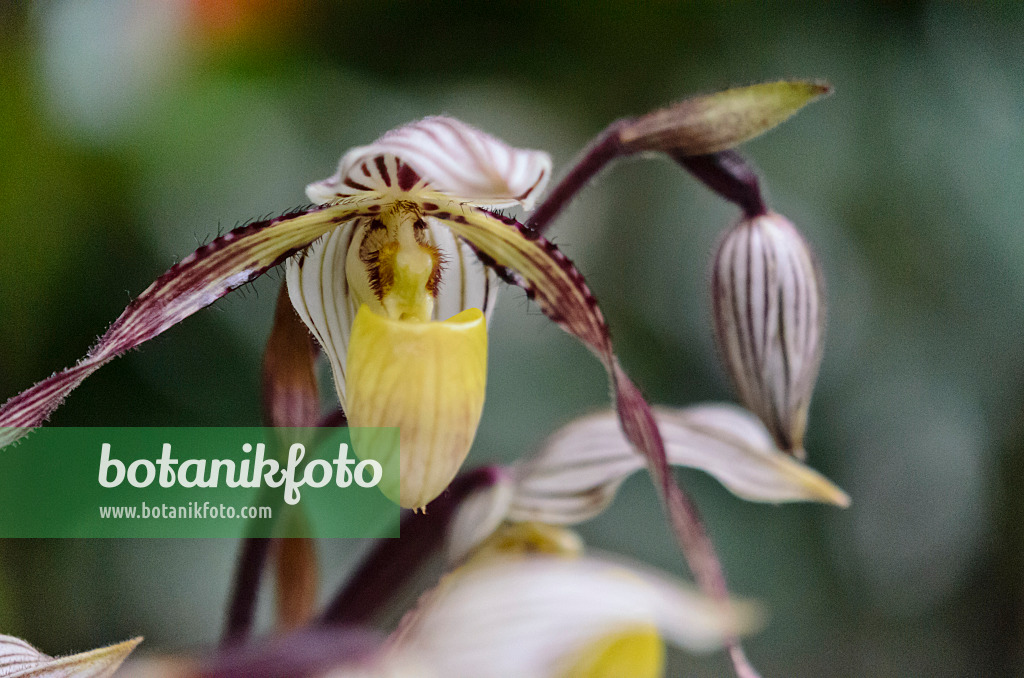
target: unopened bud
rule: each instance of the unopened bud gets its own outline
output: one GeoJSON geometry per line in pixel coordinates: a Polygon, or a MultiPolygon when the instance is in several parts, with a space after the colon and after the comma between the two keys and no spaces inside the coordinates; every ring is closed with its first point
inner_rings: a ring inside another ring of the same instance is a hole
{"type": "Polygon", "coordinates": [[[820,362],[824,325],[825,304],[823,280],[811,249],[797,229],[781,215],[769,212],[763,215],[743,219],[725,235],[716,254],[712,276],[716,342],[742,403],[761,418],[781,449],[803,459],[803,441],[809,405],[820,362]]]}

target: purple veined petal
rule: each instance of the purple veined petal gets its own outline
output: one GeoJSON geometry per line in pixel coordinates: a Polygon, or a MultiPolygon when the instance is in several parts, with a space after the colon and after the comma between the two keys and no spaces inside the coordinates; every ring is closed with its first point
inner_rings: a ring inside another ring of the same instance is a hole
{"type": "MultiPolygon", "coordinates": [[[[363,219],[355,219],[333,231],[314,243],[307,251],[286,263],[286,278],[289,296],[293,306],[327,355],[342,407],[346,405],[346,360],[353,323],[361,301],[350,286],[346,268],[350,250],[359,247],[363,219]]],[[[495,273],[482,264],[472,248],[456,238],[446,226],[436,223],[428,223],[428,239],[439,251],[443,262],[443,272],[433,311],[432,320],[447,320],[470,308],[480,308],[489,322],[496,302],[498,283],[495,273]]]]}
{"type": "Polygon", "coordinates": [[[496,267],[507,282],[523,287],[545,314],[588,346],[609,369],[615,361],[607,326],[594,298],[579,272],[554,244],[544,238],[525,235],[517,221],[466,204],[453,202],[436,195],[438,201],[444,200],[436,209],[427,209],[424,202],[424,215],[443,223],[477,250],[481,260],[496,267]]]}
{"type": "Polygon", "coordinates": [[[481,308],[489,325],[496,303],[499,286],[497,276],[492,269],[484,265],[471,247],[457,237],[444,225],[428,219],[428,237],[431,243],[439,249],[443,262],[441,282],[435,302],[433,316],[434,320],[446,320],[470,308],[481,308]]]}
{"type": "Polygon", "coordinates": [[[329,361],[343,411],[345,406],[345,378],[346,358],[352,323],[359,305],[350,291],[344,264],[361,220],[356,219],[344,224],[315,242],[304,254],[286,261],[286,285],[292,305],[321,347],[329,361]]]}
{"type": "Polygon", "coordinates": [[[323,203],[368,190],[392,194],[408,193],[427,187],[481,205],[504,207],[521,204],[529,210],[543,191],[551,175],[551,158],[542,151],[515,148],[467,124],[452,118],[437,116],[425,118],[388,132],[372,144],[352,149],[342,157],[337,171],[331,178],[308,185],[307,194],[312,202],[323,203]]]}
{"type": "MultiPolygon", "coordinates": [[[[654,408],[655,418],[665,443],[670,464],[700,469],[710,474],[736,495],[750,501],[775,503],[799,501],[817,501],[847,507],[850,498],[820,474],[777,448],[770,434],[756,416],[736,406],[721,404],[705,404],[680,409],[654,408]]],[[[574,524],[596,516],[610,504],[618,488],[627,477],[644,466],[644,461],[623,436],[614,413],[603,412],[574,421],[551,436],[537,456],[524,463],[517,471],[507,510],[508,519],[519,521],[534,520],[558,524],[574,524]]]]}
{"type": "Polygon", "coordinates": [[[108,678],[118,669],[125,659],[142,640],[140,637],[117,644],[69,656],[58,658],[51,657],[37,650],[28,643],[13,636],[0,635],[0,678],[108,678]]]}
{"type": "Polygon", "coordinates": [[[281,217],[240,227],[216,239],[185,258],[160,277],[134,300],[77,365],[56,374],[8,400],[0,409],[0,447],[10,444],[42,424],[70,392],[87,377],[109,361],[159,334],[288,258],[328,231],[359,216],[369,216],[381,208],[382,202],[378,197],[361,196],[344,199],[332,205],[288,214],[281,217]]]}
{"type": "MultiPolygon", "coordinates": [[[[664,504],[675,536],[701,588],[721,601],[727,599],[728,592],[721,566],[695,505],[674,480],[671,474],[664,443],[649,405],[620,365],[614,353],[608,328],[594,298],[580,273],[555,245],[512,219],[496,215],[471,205],[453,202],[438,194],[423,198],[424,215],[436,218],[473,246],[487,263],[498,268],[500,274],[510,283],[523,287],[544,313],[593,351],[608,371],[615,406],[623,432],[631,443],[643,456],[664,504]],[[437,209],[428,209],[427,199],[437,203],[437,209]]],[[[737,641],[729,642],[736,672],[744,678],[757,675],[747,662],[737,641]]]]}

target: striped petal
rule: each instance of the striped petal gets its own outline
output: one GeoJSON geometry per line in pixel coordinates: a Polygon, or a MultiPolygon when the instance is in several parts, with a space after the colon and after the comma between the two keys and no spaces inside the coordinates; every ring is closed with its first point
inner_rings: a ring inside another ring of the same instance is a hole
{"type": "Polygon", "coordinates": [[[471,247],[457,237],[444,225],[428,219],[429,239],[440,250],[443,262],[441,282],[435,302],[433,318],[437,320],[445,320],[471,308],[480,308],[489,323],[496,303],[499,286],[496,274],[482,263],[471,247]]]}
{"type": "MultiPolygon", "coordinates": [[[[400,491],[397,500],[405,508],[421,508],[442,492],[454,477],[469,451],[481,416],[485,392],[487,349],[486,321],[480,309],[470,309],[444,322],[395,320],[377,314],[362,306],[353,325],[347,360],[347,413],[350,425],[356,427],[398,427],[400,432],[400,491]]],[[[352,445],[356,454],[362,456],[368,453],[355,439],[352,445]]],[[[377,459],[386,468],[393,467],[393,460],[377,459]]],[[[382,488],[394,500],[394,493],[382,488]]]]}
{"type": "Polygon", "coordinates": [[[141,637],[110,646],[61,658],[54,658],[42,653],[23,640],[12,636],[0,635],[0,678],[107,678],[112,675],[136,646],[142,641],[141,637]]]}
{"type": "MultiPolygon", "coordinates": [[[[506,281],[522,287],[546,315],[583,342],[599,359],[607,370],[618,416],[627,439],[643,456],[664,504],[677,541],[702,589],[712,595],[724,599],[727,589],[721,567],[695,506],[671,476],[665,447],[650,406],[622,368],[614,354],[607,326],[594,298],[579,272],[555,246],[537,233],[513,220],[471,206],[455,203],[436,193],[430,196],[437,209],[430,209],[426,201],[421,203],[425,216],[436,218],[475,248],[486,263],[493,266],[506,281]]],[[[738,671],[749,671],[740,646],[730,639],[730,648],[738,671]]]]}
{"type": "Polygon", "coordinates": [[[52,376],[11,399],[0,408],[0,447],[10,444],[43,423],[64,398],[88,376],[112,359],[156,336],[240,286],[252,280],[337,226],[361,215],[371,215],[370,208],[380,209],[381,202],[376,198],[355,196],[325,207],[292,213],[271,220],[255,222],[232,231],[204,246],[175,265],[135,299],[78,364],[52,376]]]}
{"type": "Polygon", "coordinates": [[[408,616],[394,641],[394,657],[414,657],[440,675],[453,678],[541,678],[562,675],[578,660],[581,651],[612,635],[651,627],[673,644],[696,652],[720,648],[726,638],[752,630],[758,622],[758,614],[750,604],[733,602],[724,605],[706,598],[664,575],[596,558],[571,559],[530,557],[457,570],[422,599],[421,606],[408,616]]]}
{"type": "Polygon", "coordinates": [[[425,216],[443,224],[473,247],[484,262],[494,267],[507,282],[523,287],[530,298],[537,302],[543,312],[590,348],[610,368],[615,361],[606,324],[594,298],[577,269],[551,242],[526,231],[513,219],[449,200],[437,193],[420,204],[425,216]]]}
{"type": "MultiPolygon", "coordinates": [[[[286,265],[286,277],[289,296],[293,306],[323,349],[330,363],[342,408],[346,408],[346,359],[353,323],[359,306],[364,302],[349,283],[346,267],[351,252],[358,249],[361,220],[357,219],[341,226],[313,244],[303,255],[290,259],[286,265]]],[[[489,322],[496,300],[498,287],[495,273],[484,266],[469,246],[455,238],[445,226],[428,223],[428,240],[439,250],[443,263],[443,272],[433,311],[433,320],[447,320],[468,309],[480,308],[489,322]]]]}
{"type": "Polygon", "coordinates": [[[496,207],[520,204],[530,210],[551,176],[551,160],[545,152],[517,149],[467,124],[452,118],[436,116],[427,118],[388,132],[372,144],[352,149],[342,157],[337,171],[331,178],[308,185],[306,194],[315,203],[328,203],[340,197],[371,190],[393,196],[416,191],[428,186],[440,192],[478,204],[496,207]]]}
{"type": "Polygon", "coordinates": [[[770,213],[742,220],[726,234],[719,247],[712,274],[712,285],[716,340],[722,357],[743,404],[760,417],[783,450],[803,458],[803,441],[809,405],[821,358],[825,312],[823,280],[810,248],[798,230],[781,215],[770,213]]]}
{"type": "Polygon", "coordinates": [[[352,220],[317,241],[303,254],[286,262],[286,284],[291,303],[321,347],[329,362],[343,410],[346,402],[346,368],[345,363],[352,326],[359,305],[351,291],[345,271],[345,264],[359,221],[352,220]]]}
{"type": "MultiPolygon", "coordinates": [[[[701,469],[714,477],[737,496],[752,501],[777,503],[799,501],[815,501],[845,506],[849,504],[848,496],[820,474],[776,448],[771,436],[755,416],[739,408],[727,405],[703,405],[677,410],[656,408],[655,415],[671,464],[701,469]]],[[[607,412],[576,420],[552,436],[538,455],[518,470],[508,507],[508,519],[518,521],[535,520],[558,524],[574,524],[598,515],[611,503],[618,488],[627,477],[644,466],[644,459],[635,452],[622,433],[614,413],[607,412]]]]}

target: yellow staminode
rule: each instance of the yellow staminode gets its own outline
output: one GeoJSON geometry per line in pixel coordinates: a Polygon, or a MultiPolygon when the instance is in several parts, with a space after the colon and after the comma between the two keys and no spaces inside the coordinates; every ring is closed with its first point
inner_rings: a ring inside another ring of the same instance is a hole
{"type": "Polygon", "coordinates": [[[664,675],[665,651],[664,644],[659,636],[655,627],[651,626],[640,626],[607,635],[591,643],[578,652],[569,664],[569,668],[560,674],[561,678],[658,678],[664,675]]]}
{"type": "MultiPolygon", "coordinates": [[[[353,324],[347,359],[347,411],[350,427],[398,427],[400,431],[400,489],[397,501],[404,508],[422,508],[444,490],[455,475],[469,451],[480,419],[485,395],[487,351],[486,321],[480,309],[468,309],[445,321],[431,322],[392,319],[375,313],[364,305],[360,309],[353,324]]],[[[359,446],[354,444],[356,455],[361,454],[359,446]]]]}

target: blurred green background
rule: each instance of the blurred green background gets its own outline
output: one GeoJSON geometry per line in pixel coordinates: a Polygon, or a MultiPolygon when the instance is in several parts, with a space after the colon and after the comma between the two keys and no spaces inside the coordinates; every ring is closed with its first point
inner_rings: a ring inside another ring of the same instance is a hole
{"type": "MultiPolygon", "coordinates": [[[[560,168],[606,123],[692,94],[781,77],[827,78],[837,93],[743,150],[762,172],[772,205],[800,226],[818,251],[829,285],[829,329],[807,442],[810,462],[851,494],[852,508],[747,505],[696,472],[678,475],[702,506],[734,592],[762,600],[772,615],[769,626],[746,645],[764,676],[1024,675],[1024,554],[1022,473],[1024,469],[1024,224],[1024,15],[1019,4],[890,3],[796,4],[629,2],[578,3],[300,2],[281,0],[55,0],[0,3],[0,401],[78,359],[135,294],[199,244],[241,222],[303,204],[305,184],[331,174],[342,151],[422,115],[449,113],[520,146],[548,149],[560,168]]],[[[626,162],[598,178],[551,232],[584,273],[608,316],[623,362],[653,402],[674,405],[732,397],[712,344],[707,276],[710,251],[737,212],[667,161],[626,162]]],[[[65,653],[144,633],[150,653],[203,649],[218,636],[237,543],[230,541],[25,541],[0,542],[0,630],[25,637],[50,653],[65,653]]],[[[276,271],[95,374],[57,411],[53,425],[247,425],[259,423],[259,365],[281,276],[276,271]]],[[[607,405],[607,385],[600,365],[516,291],[506,288],[493,323],[487,408],[470,463],[515,459],[572,417],[607,405]]],[[[589,544],[685,574],[647,477],[629,480],[611,511],[581,529],[589,544]]],[[[321,543],[326,597],[363,546],[353,541],[321,543]]],[[[725,658],[675,655],[672,671],[697,677],[727,674],[725,658]]]]}

